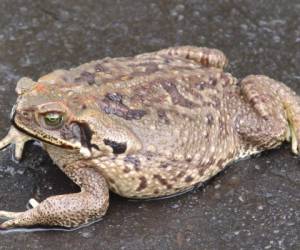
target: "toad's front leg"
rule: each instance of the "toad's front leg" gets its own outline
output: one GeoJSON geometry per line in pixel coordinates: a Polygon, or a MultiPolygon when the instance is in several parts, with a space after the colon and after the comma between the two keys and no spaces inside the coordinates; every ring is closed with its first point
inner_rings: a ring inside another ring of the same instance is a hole
{"type": "Polygon", "coordinates": [[[24,212],[12,212],[0,211],[0,217],[5,217],[9,219],[0,225],[0,229],[5,229],[19,227],[29,227],[39,225],[48,226],[52,226],[75,227],[102,217],[106,212],[109,202],[109,192],[107,184],[103,176],[93,168],[87,167],[70,166],[64,170],[69,177],[81,188],[81,192],[72,194],[61,195],[50,197],[45,200],[33,208],[24,212]]]}

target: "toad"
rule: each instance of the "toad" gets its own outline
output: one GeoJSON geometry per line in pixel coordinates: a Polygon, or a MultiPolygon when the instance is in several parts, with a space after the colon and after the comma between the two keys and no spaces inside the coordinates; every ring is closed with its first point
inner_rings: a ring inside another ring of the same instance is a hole
{"type": "Polygon", "coordinates": [[[16,89],[18,97],[11,114],[11,128],[8,134],[0,143],[0,149],[14,143],[16,158],[21,159],[24,144],[30,140],[39,140],[57,166],[80,187],[81,192],[50,197],[39,203],[35,199],[31,201],[32,208],[23,212],[0,211],[0,216],[6,218],[0,228],[29,227],[38,225],[49,226],[75,227],[100,218],[106,213],[109,203],[109,190],[122,196],[133,198],[154,198],[178,194],[204,182],[224,169],[228,163],[259,152],[276,147],[285,141],[290,141],[292,150],[295,154],[299,154],[300,120],[300,98],[288,87],[282,83],[263,75],[250,75],[240,81],[222,69],[227,65],[227,58],[221,51],[204,47],[182,46],[139,55],[133,57],[107,58],[90,62],[68,70],[59,69],[34,81],[28,78],[22,78],[18,81],[16,89]]]}

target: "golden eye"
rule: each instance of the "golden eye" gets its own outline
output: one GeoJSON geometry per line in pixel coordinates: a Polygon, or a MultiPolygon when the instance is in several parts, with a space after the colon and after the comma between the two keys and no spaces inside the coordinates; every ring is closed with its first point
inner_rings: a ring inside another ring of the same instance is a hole
{"type": "Polygon", "coordinates": [[[52,112],[54,113],[48,113],[44,116],[44,120],[46,125],[52,127],[60,127],[58,126],[62,125],[63,121],[63,115],[59,113],[56,113],[52,112]]]}

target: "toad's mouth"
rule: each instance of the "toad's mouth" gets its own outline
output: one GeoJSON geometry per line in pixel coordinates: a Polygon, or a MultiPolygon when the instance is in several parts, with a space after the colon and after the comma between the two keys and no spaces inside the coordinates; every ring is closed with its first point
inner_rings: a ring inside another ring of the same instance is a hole
{"type": "MultiPolygon", "coordinates": [[[[14,120],[11,127],[11,130],[18,131],[13,134],[17,133],[19,138],[28,138],[27,140],[22,139],[22,144],[24,144],[28,141],[31,140],[35,140],[48,144],[55,145],[55,146],[70,150],[78,150],[80,154],[87,158],[91,157],[91,153],[90,149],[84,146],[78,141],[73,143],[55,138],[56,137],[51,137],[46,134],[42,133],[42,132],[29,129],[26,127],[18,125],[14,120]]],[[[23,150],[24,145],[18,145],[14,137],[10,139],[7,140],[9,140],[9,144],[16,144],[16,149],[21,146],[23,150]]],[[[16,158],[18,159],[21,157],[17,157],[18,153],[16,151],[16,158]]],[[[2,148],[1,145],[1,140],[0,143],[0,149],[2,148]]]]}

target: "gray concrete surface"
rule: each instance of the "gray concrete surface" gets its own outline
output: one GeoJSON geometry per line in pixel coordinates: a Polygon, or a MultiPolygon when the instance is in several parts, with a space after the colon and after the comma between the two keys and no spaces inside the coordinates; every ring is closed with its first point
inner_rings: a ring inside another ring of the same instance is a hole
{"type": "MultiPolygon", "coordinates": [[[[65,68],[106,56],[124,56],[155,50],[169,46],[187,44],[221,48],[230,58],[230,71],[239,77],[252,73],[269,75],[284,82],[300,94],[300,0],[216,0],[212,1],[196,0],[149,0],[63,0],[40,1],[36,0],[0,0],[0,137],[4,136],[9,126],[9,114],[16,97],[14,91],[16,81],[22,76],[36,77],[57,68],[65,68]]],[[[102,221],[74,232],[13,232],[0,234],[0,249],[196,249],[300,249],[300,158],[291,155],[288,144],[278,149],[263,153],[259,156],[236,163],[210,181],[203,187],[182,196],[166,200],[136,202],[113,196],[108,214],[102,221]]],[[[39,200],[54,194],[59,194],[76,190],[75,186],[53,165],[45,153],[35,145],[28,145],[24,159],[20,164],[11,161],[10,149],[0,153],[0,209],[23,210],[29,198],[34,197],[39,200]]]]}

